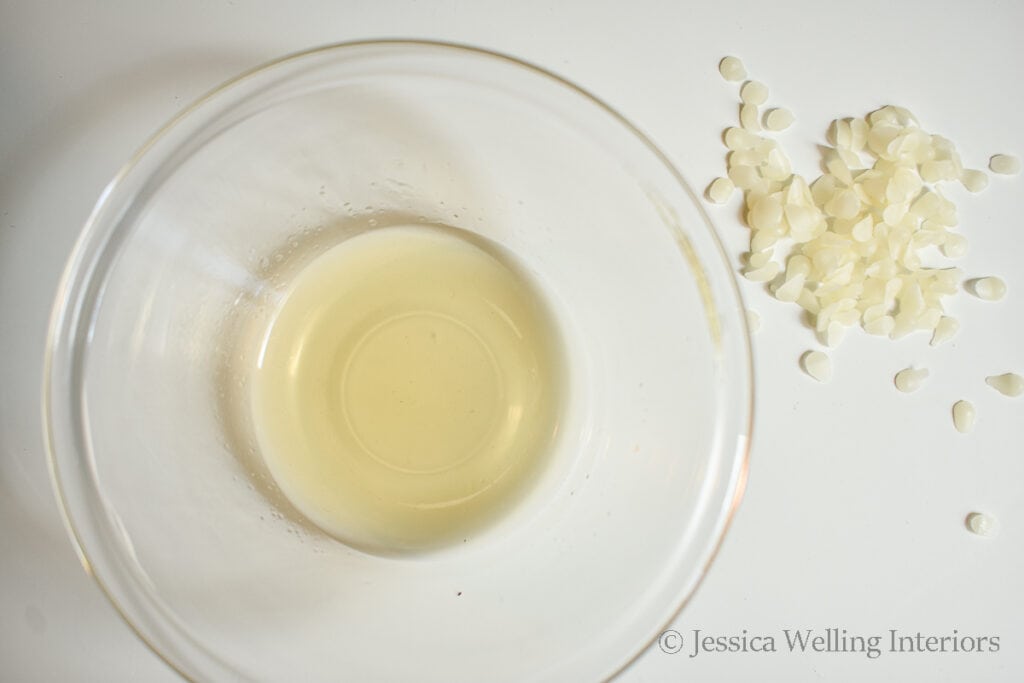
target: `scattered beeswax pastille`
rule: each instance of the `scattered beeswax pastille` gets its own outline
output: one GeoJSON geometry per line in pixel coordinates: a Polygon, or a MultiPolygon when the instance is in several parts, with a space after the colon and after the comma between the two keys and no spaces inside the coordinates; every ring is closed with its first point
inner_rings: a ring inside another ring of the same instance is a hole
{"type": "Polygon", "coordinates": [[[740,107],[740,124],[743,129],[750,131],[757,131],[761,130],[760,124],[758,118],[758,105],[746,103],[740,107]]]}
{"type": "Polygon", "coordinates": [[[714,180],[709,186],[706,192],[708,199],[717,204],[722,204],[726,202],[733,192],[734,188],[734,184],[729,178],[719,177],[714,180]]]}
{"type": "Polygon", "coordinates": [[[898,372],[894,378],[894,384],[898,390],[905,393],[909,393],[917,390],[928,376],[930,371],[923,368],[917,369],[909,367],[898,372]]]}
{"type": "Polygon", "coordinates": [[[998,522],[994,517],[980,512],[971,512],[965,519],[965,526],[974,534],[985,537],[994,537],[998,532],[998,522]]]}
{"type": "Polygon", "coordinates": [[[976,279],[968,282],[968,291],[983,300],[990,301],[995,301],[1001,299],[1005,294],[1007,289],[1004,281],[997,277],[990,277],[976,279]]]}
{"type": "Polygon", "coordinates": [[[812,378],[822,383],[827,382],[831,379],[832,371],[831,360],[826,354],[820,351],[808,351],[803,355],[801,359],[804,370],[812,378]]]}
{"type": "Polygon", "coordinates": [[[751,80],[743,85],[740,92],[741,101],[746,104],[760,105],[767,101],[768,97],[768,90],[767,86],[760,82],[751,80]]]}
{"type": "Polygon", "coordinates": [[[746,279],[755,282],[767,282],[772,280],[778,275],[780,268],[779,264],[774,261],[769,261],[760,267],[745,270],[743,274],[746,279]]]}
{"type": "Polygon", "coordinates": [[[1024,378],[1015,373],[1003,373],[1005,374],[990,376],[985,379],[986,383],[1004,395],[1010,397],[1015,397],[1024,393],[1024,378]]]}
{"type": "Polygon", "coordinates": [[[733,151],[754,149],[762,141],[759,137],[742,128],[730,127],[724,132],[724,142],[729,149],[733,151]]]}
{"type": "Polygon", "coordinates": [[[782,108],[776,108],[769,110],[765,116],[764,127],[770,131],[781,131],[786,129],[794,122],[795,118],[793,114],[788,109],[782,108]]]}
{"type": "Polygon", "coordinates": [[[1005,175],[1015,175],[1021,171],[1021,162],[1017,157],[1005,154],[997,154],[992,156],[989,163],[989,167],[992,172],[1005,175]]]}
{"type": "Polygon", "coordinates": [[[742,62],[739,58],[732,56],[727,56],[721,60],[719,67],[719,71],[723,78],[728,81],[739,81],[747,78],[747,72],[742,62]]]}
{"type": "Polygon", "coordinates": [[[954,404],[952,411],[954,426],[961,433],[967,433],[972,430],[975,422],[976,414],[974,407],[969,401],[961,400],[954,404]]]}
{"type": "Polygon", "coordinates": [[[845,335],[846,327],[835,321],[831,321],[824,332],[819,334],[819,340],[827,346],[833,348],[839,345],[845,335]]]}
{"type": "Polygon", "coordinates": [[[954,336],[959,329],[960,325],[956,319],[948,316],[941,316],[934,329],[930,344],[932,346],[937,346],[947,341],[954,336]]]}
{"type": "Polygon", "coordinates": [[[946,237],[940,249],[944,256],[951,258],[960,258],[966,254],[968,242],[966,238],[962,235],[954,233],[950,233],[946,237]]]}
{"type": "Polygon", "coordinates": [[[961,182],[968,191],[975,193],[982,191],[988,186],[988,177],[984,172],[972,169],[966,169],[961,174],[960,178],[961,182]]]}

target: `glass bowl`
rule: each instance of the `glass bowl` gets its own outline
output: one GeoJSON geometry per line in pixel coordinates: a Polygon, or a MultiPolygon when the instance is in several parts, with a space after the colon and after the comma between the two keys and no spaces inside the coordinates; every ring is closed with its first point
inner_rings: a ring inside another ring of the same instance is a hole
{"type": "Polygon", "coordinates": [[[72,254],[57,296],[48,345],[44,402],[48,449],[57,493],[83,564],[144,641],[185,677],[198,680],[427,681],[597,680],[613,676],[641,653],[675,616],[705,574],[743,491],[752,413],[751,359],[741,300],[728,261],[693,193],[661,152],[614,110],[581,89],[538,67],[480,49],[417,41],[376,41],[329,46],[285,58],[239,77],[192,105],[144,145],[103,193],[72,254]],[[501,245],[524,265],[552,312],[565,348],[566,400],[547,465],[515,506],[481,531],[433,552],[392,554],[360,551],[323,533],[294,509],[267,473],[253,429],[248,393],[255,339],[290,280],[318,255],[350,237],[397,223],[448,224],[501,245]]]}

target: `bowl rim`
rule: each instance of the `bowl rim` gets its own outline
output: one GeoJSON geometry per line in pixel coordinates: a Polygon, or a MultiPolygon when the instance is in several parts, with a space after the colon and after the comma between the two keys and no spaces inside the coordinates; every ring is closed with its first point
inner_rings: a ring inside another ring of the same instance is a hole
{"type": "MultiPolygon", "coordinates": [[[[102,191],[74,243],[55,292],[45,344],[42,383],[43,438],[51,484],[66,531],[84,569],[130,629],[155,654],[185,680],[195,680],[163,645],[158,645],[129,614],[129,608],[123,605],[106,578],[96,572],[79,524],[74,518],[59,460],[56,430],[67,426],[58,424],[55,405],[78,392],[57,390],[68,385],[54,371],[64,361],[74,366],[79,360],[74,347],[65,348],[69,331],[76,328],[80,311],[73,305],[72,294],[93,283],[96,257],[108,254],[116,224],[105,234],[100,234],[101,215],[113,193],[146,157],[148,151],[196,111],[243,82],[284,65],[316,55],[370,47],[419,48],[465,53],[473,57],[495,60],[529,71],[573,92],[608,115],[652,154],[691,200],[706,229],[728,280],[728,295],[722,297],[738,307],[741,333],[739,381],[743,397],[737,422],[741,430],[734,454],[726,460],[732,463],[727,494],[716,519],[717,534],[712,534],[704,564],[669,616],[645,642],[608,674],[608,681],[622,674],[650,649],[659,637],[678,617],[700,587],[719,552],[744,495],[749,472],[755,405],[754,360],[743,298],[738,281],[718,233],[699,198],[667,155],[642,131],[610,104],[577,84],[537,64],[495,50],[459,42],[429,39],[384,37],[335,42],[293,52],[252,67],[208,90],[159,127],[127,160],[102,191]],[[57,359],[62,352],[71,354],[69,359],[57,359]]],[[[229,671],[232,667],[199,642],[193,645],[229,671]]],[[[177,623],[173,614],[161,614],[160,618],[177,623]]],[[[175,623],[188,640],[193,641],[186,629],[175,623]]],[[[75,458],[81,459],[81,450],[76,448],[75,458]]]]}

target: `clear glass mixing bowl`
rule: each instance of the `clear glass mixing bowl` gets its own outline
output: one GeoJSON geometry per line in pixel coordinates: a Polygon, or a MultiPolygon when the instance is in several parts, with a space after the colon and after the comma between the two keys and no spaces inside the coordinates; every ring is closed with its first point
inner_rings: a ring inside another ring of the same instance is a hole
{"type": "Polygon", "coordinates": [[[190,107],[147,143],[104,192],[70,259],[55,305],[44,381],[47,437],[56,488],[82,562],[139,635],[182,674],[194,680],[420,681],[595,680],[613,676],[637,656],[679,611],[708,568],[744,486],[752,408],[751,361],[741,301],[726,257],[694,195],[657,147],[607,105],[547,71],[501,55],[462,46],[410,41],[380,41],[330,46],[283,59],[233,80],[190,107]],[[567,351],[568,401],[550,464],[522,502],[496,524],[453,548],[418,555],[383,556],[361,552],[328,537],[294,511],[267,475],[252,430],[246,392],[254,336],[289,279],[314,257],[349,236],[396,222],[440,222],[482,235],[514,253],[534,277],[556,317],[567,351]]]}

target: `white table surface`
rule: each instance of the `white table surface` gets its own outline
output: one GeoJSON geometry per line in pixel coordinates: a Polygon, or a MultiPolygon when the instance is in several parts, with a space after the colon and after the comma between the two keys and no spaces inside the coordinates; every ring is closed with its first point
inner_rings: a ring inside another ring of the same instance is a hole
{"type": "MultiPolygon", "coordinates": [[[[133,635],[80,568],[65,534],[49,484],[41,437],[40,384],[46,325],[57,278],[78,230],[108,179],[147,136],[189,101],[238,72],[285,53],[331,42],[372,37],[435,38],[477,44],[544,65],[610,102],[658,142],[692,184],[701,190],[725,165],[719,131],[736,120],[736,90],[715,72],[719,57],[734,52],[799,119],[783,143],[803,173],[817,175],[816,150],[832,117],[861,114],[888,102],[907,105],[927,128],[953,139],[969,166],[982,167],[996,151],[1024,155],[1021,123],[1024,5],[1014,0],[811,2],[530,1],[407,0],[292,2],[110,0],[98,2],[0,1],[0,679],[7,681],[174,681],[177,676],[133,635]]],[[[797,357],[815,343],[790,306],[771,301],[758,285],[742,284],[749,307],[761,312],[764,327],[755,338],[757,397],[755,444],[747,495],[707,579],[674,626],[687,639],[685,652],[669,656],[654,646],[620,677],[624,681],[1024,681],[1024,420],[1024,398],[1006,400],[984,385],[983,376],[1012,369],[1024,373],[1024,223],[1021,219],[1024,177],[998,178],[978,197],[953,192],[971,248],[961,263],[968,275],[1000,274],[1011,288],[1006,300],[991,305],[961,294],[949,305],[964,327],[952,343],[933,350],[921,334],[896,343],[854,334],[834,353],[835,380],[820,386],[798,372],[797,357]],[[1001,648],[995,653],[789,653],[782,630],[833,628],[888,638],[889,628],[906,634],[998,636],[1001,648]],[[779,653],[706,653],[690,658],[693,629],[717,636],[774,635],[779,653]],[[893,390],[891,375],[912,362],[932,369],[926,388],[908,397],[893,390]],[[975,508],[995,514],[1003,527],[995,539],[975,537],[963,528],[964,515],[975,508]],[[979,416],[975,433],[960,436],[951,426],[950,405],[960,397],[974,400],[979,416]]],[[[737,257],[746,244],[735,201],[710,211],[727,246],[737,257]]]]}

